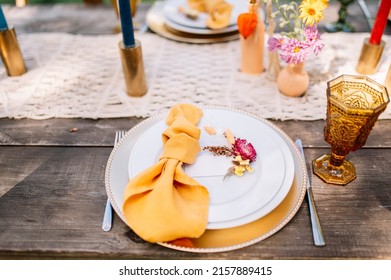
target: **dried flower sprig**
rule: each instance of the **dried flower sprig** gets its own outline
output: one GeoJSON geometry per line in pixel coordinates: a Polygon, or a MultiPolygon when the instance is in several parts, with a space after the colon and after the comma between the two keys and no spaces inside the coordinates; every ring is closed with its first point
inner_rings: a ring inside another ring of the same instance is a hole
{"type": "Polygon", "coordinates": [[[228,147],[224,146],[206,146],[202,149],[205,150],[206,150],[212,153],[217,156],[223,156],[230,157],[234,155],[234,153],[232,149],[228,147]]]}
{"type": "Polygon", "coordinates": [[[212,153],[216,156],[235,157],[232,161],[233,166],[230,167],[224,177],[224,179],[228,176],[232,175],[243,176],[245,172],[253,172],[253,169],[250,165],[250,163],[255,161],[257,156],[256,150],[251,143],[244,139],[236,138],[228,128],[224,133],[224,136],[230,146],[206,146],[202,149],[212,153]]]}

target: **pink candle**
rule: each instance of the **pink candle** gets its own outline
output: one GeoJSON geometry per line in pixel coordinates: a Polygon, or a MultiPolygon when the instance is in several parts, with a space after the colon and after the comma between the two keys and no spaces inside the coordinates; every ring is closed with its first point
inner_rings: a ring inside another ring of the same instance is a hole
{"type": "Polygon", "coordinates": [[[379,6],[378,12],[375,21],[371,34],[369,41],[369,43],[377,45],[379,45],[381,41],[381,38],[383,34],[387,21],[391,6],[391,0],[382,0],[379,6]]]}

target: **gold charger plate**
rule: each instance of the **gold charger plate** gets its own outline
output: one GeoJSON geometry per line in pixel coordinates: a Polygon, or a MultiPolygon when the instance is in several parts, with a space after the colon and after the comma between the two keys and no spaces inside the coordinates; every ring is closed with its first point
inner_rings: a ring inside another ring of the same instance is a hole
{"type": "Polygon", "coordinates": [[[148,26],[152,31],[161,36],[168,39],[181,42],[198,44],[217,43],[221,42],[225,42],[238,39],[239,35],[238,31],[220,34],[196,34],[188,33],[176,30],[168,26],[165,22],[166,20],[164,14],[164,2],[158,1],[148,10],[146,17],[146,22],[148,26]]]}
{"type": "MultiPolygon", "coordinates": [[[[226,229],[208,230],[199,238],[191,240],[196,247],[189,247],[179,246],[169,243],[158,243],[161,245],[176,250],[200,253],[220,252],[233,250],[249,246],[267,238],[279,231],[282,228],[291,220],[299,209],[305,196],[307,180],[306,171],[306,166],[300,152],[292,140],[280,129],[268,121],[248,113],[234,109],[217,107],[206,107],[211,108],[230,110],[248,115],[268,125],[278,133],[288,145],[294,160],[295,171],[293,183],[289,192],[285,198],[272,212],[253,222],[240,226],[226,229]]],[[[156,123],[165,117],[168,113],[164,113],[143,121],[131,129],[114,148],[110,156],[106,167],[105,180],[106,192],[114,209],[121,219],[126,223],[122,210],[123,192],[129,179],[127,168],[129,157],[133,147],[139,137],[146,131],[156,123]]]]}

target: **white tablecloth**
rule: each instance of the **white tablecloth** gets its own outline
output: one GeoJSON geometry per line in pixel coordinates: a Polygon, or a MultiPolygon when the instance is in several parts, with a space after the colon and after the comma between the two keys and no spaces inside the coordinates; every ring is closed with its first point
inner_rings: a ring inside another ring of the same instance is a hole
{"type": "MultiPolygon", "coordinates": [[[[151,33],[135,34],[141,40],[146,74],[149,89],[147,94],[141,98],[129,97],[126,93],[117,44],[121,39],[121,35],[74,35],[63,33],[33,33],[18,35],[19,41],[28,69],[27,73],[19,77],[8,77],[4,67],[0,63],[0,117],[41,119],[52,118],[107,118],[137,116],[147,117],[167,109],[179,102],[194,103],[200,105],[212,105],[226,106],[244,110],[265,118],[286,120],[290,119],[305,120],[324,119],[326,110],[326,82],[342,74],[358,74],[355,70],[362,45],[363,40],[368,34],[350,34],[342,33],[321,35],[327,45],[318,57],[310,56],[305,66],[310,76],[310,86],[308,91],[303,97],[295,98],[286,97],[279,93],[275,82],[270,80],[264,75],[246,75],[238,72],[240,47],[238,41],[217,44],[199,45],[174,42],[151,33]]],[[[391,60],[391,36],[382,36],[386,43],[379,72],[369,77],[383,84],[391,60]]],[[[391,118],[391,105],[379,118],[391,118]]]]}

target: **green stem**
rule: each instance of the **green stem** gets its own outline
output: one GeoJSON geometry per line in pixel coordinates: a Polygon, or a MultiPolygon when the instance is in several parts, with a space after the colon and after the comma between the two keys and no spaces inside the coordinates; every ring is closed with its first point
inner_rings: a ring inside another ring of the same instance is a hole
{"type": "Polygon", "coordinates": [[[285,19],[288,24],[289,29],[293,29],[291,25],[291,24],[290,20],[288,16],[281,7],[278,2],[279,1],[275,1],[277,8],[281,16],[285,19]]]}
{"type": "Polygon", "coordinates": [[[280,5],[278,0],[273,0],[277,9],[278,13],[282,19],[280,19],[280,22],[284,22],[284,28],[285,26],[292,31],[286,32],[281,32],[282,34],[287,36],[290,37],[296,37],[302,34],[297,30],[301,30],[302,24],[301,20],[299,19],[298,6],[296,2],[293,2],[289,3],[289,9],[285,9],[280,5]],[[289,11],[294,14],[294,15],[291,19],[287,11],[289,11]],[[293,22],[292,23],[292,18],[293,18],[293,22]]]}

